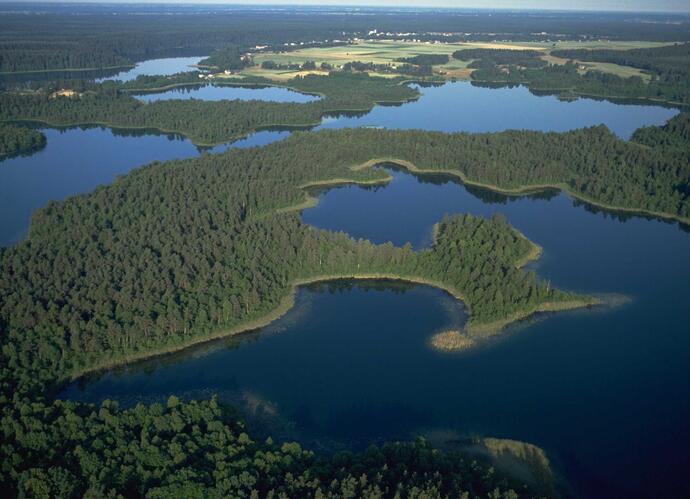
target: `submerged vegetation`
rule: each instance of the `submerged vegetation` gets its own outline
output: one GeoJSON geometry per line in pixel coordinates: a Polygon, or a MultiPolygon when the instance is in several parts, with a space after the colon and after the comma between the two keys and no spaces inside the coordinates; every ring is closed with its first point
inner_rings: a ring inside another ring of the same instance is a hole
{"type": "Polygon", "coordinates": [[[438,350],[451,352],[452,351],[460,351],[470,349],[475,345],[475,341],[470,337],[461,333],[460,331],[454,330],[449,331],[444,331],[436,334],[431,338],[430,343],[432,347],[438,350]]]}
{"type": "Polygon", "coordinates": [[[33,152],[44,147],[46,143],[45,135],[39,131],[27,127],[23,127],[7,124],[4,125],[0,124],[0,159],[11,156],[33,152]]]}

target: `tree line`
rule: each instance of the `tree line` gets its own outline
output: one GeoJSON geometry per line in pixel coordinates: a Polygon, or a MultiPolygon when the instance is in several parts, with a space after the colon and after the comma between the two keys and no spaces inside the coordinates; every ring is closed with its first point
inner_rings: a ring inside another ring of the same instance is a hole
{"type": "MultiPolygon", "coordinates": [[[[77,96],[53,98],[45,85],[35,92],[6,92],[0,94],[0,120],[13,120],[26,119],[43,121],[54,124],[78,124],[101,123],[112,126],[153,128],[185,134],[198,144],[205,145],[230,141],[262,128],[274,126],[293,127],[315,126],[324,115],[343,110],[369,110],[378,102],[403,102],[418,96],[418,91],[401,84],[401,79],[370,77],[366,74],[336,72],[327,76],[315,75],[294,78],[286,82],[287,86],[303,92],[324,95],[323,99],[305,103],[283,103],[239,100],[210,102],[197,100],[181,100],[144,103],[132,97],[130,93],[138,83],[120,85],[112,82],[101,85],[85,84],[86,91],[77,96]]],[[[142,77],[138,88],[144,89],[167,82],[171,84],[197,81],[191,72],[168,78],[159,77],[142,77]]],[[[261,84],[267,80],[251,79],[246,84],[261,84]]]]}
{"type": "Polygon", "coordinates": [[[10,124],[0,124],[0,159],[11,156],[32,152],[45,147],[46,139],[44,134],[34,129],[10,124]]]}
{"type": "MultiPolygon", "coordinates": [[[[392,150],[379,148],[397,135],[370,129],[298,134],[283,143],[146,166],[86,195],[51,203],[34,215],[27,241],[0,250],[0,426],[2,433],[0,487],[9,495],[22,494],[49,497],[68,497],[110,495],[166,497],[177,495],[208,496],[351,495],[461,494],[532,495],[526,487],[506,482],[506,478],[476,460],[436,453],[424,443],[392,445],[361,455],[320,459],[292,445],[255,445],[234,418],[210,402],[169,403],[120,411],[109,403],[98,407],[46,398],[60,383],[86,369],[176,346],[250,321],[271,312],[289,293],[294,279],[361,274],[384,274],[431,280],[460,292],[478,325],[532,310],[541,304],[579,298],[551,287],[514,266],[532,247],[500,217],[455,216],[440,221],[432,248],[415,253],[410,246],[378,245],[303,225],[297,213],[280,210],[302,201],[304,183],[338,177],[366,180],[381,178],[379,170],[351,171],[350,165],[392,150]]],[[[405,156],[424,144],[416,135],[401,133],[390,147],[406,145],[405,156]]]]}
{"type": "Polygon", "coordinates": [[[690,105],[690,43],[657,48],[622,50],[554,50],[551,55],[568,59],[565,64],[548,64],[537,56],[537,51],[512,51],[496,49],[463,50],[455,53],[454,57],[474,60],[469,66],[476,69],[472,74],[472,80],[527,85],[530,89],[614,98],[650,99],[690,105]],[[606,62],[634,67],[648,72],[652,76],[649,82],[638,76],[624,77],[613,74],[590,69],[582,73],[580,63],[575,61],[587,61],[606,62]]]}

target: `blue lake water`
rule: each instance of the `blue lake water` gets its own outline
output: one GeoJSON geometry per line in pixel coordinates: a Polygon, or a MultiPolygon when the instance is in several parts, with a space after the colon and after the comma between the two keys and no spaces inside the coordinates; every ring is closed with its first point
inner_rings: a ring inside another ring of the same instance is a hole
{"type": "Polygon", "coordinates": [[[195,70],[194,66],[206,57],[200,56],[194,57],[180,57],[153,59],[137,63],[134,68],[121,71],[113,75],[109,75],[105,77],[97,78],[96,81],[99,82],[110,80],[119,80],[124,82],[136,79],[139,75],[168,75],[195,70]]]}
{"type": "Polygon", "coordinates": [[[508,334],[474,351],[446,355],[429,349],[427,341],[433,333],[465,323],[463,308],[442,291],[424,286],[336,283],[301,288],[294,310],[270,326],[244,337],[217,341],[167,357],[150,360],[72,384],[61,396],[92,401],[112,398],[126,404],[165,399],[172,392],[191,398],[215,393],[240,407],[256,429],[285,438],[297,438],[314,448],[362,447],[372,442],[440,432],[503,437],[527,441],[543,447],[580,497],[684,497],[689,489],[684,477],[689,462],[684,444],[690,442],[690,331],[687,325],[687,308],[690,298],[690,233],[677,224],[595,210],[556,192],[520,197],[507,197],[463,186],[442,176],[418,177],[395,171],[392,183],[380,188],[341,187],[321,193],[319,205],[302,213],[305,222],[377,241],[410,242],[419,247],[428,244],[431,225],[446,213],[467,212],[485,216],[502,212],[510,223],[544,248],[544,256],[531,267],[555,286],[584,292],[626,295],[630,301],[619,306],[542,316],[510,328],[508,334]]]}
{"type": "Polygon", "coordinates": [[[200,86],[174,88],[163,92],[134,95],[137,99],[146,102],[153,102],[163,100],[186,99],[196,99],[209,101],[230,100],[236,99],[243,100],[258,100],[276,102],[284,102],[303,103],[318,100],[319,96],[306,94],[280,87],[245,87],[225,85],[216,85],[208,84],[200,86]]]}
{"type": "MultiPolygon", "coordinates": [[[[450,132],[458,131],[483,132],[518,128],[548,131],[560,131],[604,123],[621,137],[628,138],[638,126],[662,124],[677,113],[676,109],[654,106],[619,104],[588,99],[566,102],[551,96],[535,96],[523,87],[494,89],[474,86],[466,82],[456,82],[437,87],[419,87],[422,94],[419,100],[399,106],[377,106],[369,113],[359,117],[345,116],[326,118],[317,129],[365,126],[376,126],[398,129],[417,128],[450,132]]],[[[46,148],[32,156],[7,159],[0,162],[0,246],[16,242],[26,231],[31,212],[51,200],[58,200],[70,195],[86,192],[101,184],[109,182],[116,176],[151,161],[191,157],[200,151],[187,140],[177,135],[158,134],[154,131],[113,132],[100,128],[56,130],[45,128],[48,143],[46,148]]],[[[241,92],[247,96],[286,96],[313,97],[279,88],[210,87],[202,87],[199,91],[241,92]]],[[[231,145],[235,147],[262,145],[287,137],[289,131],[261,131],[231,145]]],[[[160,71],[156,65],[161,64],[171,72],[200,58],[174,58],[142,63],[137,71],[160,71]]],[[[228,149],[228,144],[202,150],[215,153],[228,149]]]]}
{"type": "Polygon", "coordinates": [[[192,157],[204,152],[218,153],[230,147],[248,147],[262,145],[286,137],[288,132],[269,131],[259,132],[232,144],[200,149],[182,136],[171,134],[160,134],[153,131],[137,131],[115,130],[99,127],[76,127],[64,129],[41,128],[47,139],[47,147],[29,156],[22,156],[6,159],[0,162],[0,247],[17,242],[26,234],[32,212],[52,200],[60,200],[72,195],[91,191],[98,185],[109,183],[117,176],[150,162],[192,157]]]}
{"type": "Polygon", "coordinates": [[[628,139],[636,129],[642,126],[661,125],[677,113],[677,109],[639,104],[623,104],[585,98],[569,101],[560,100],[555,96],[537,96],[523,86],[498,88],[476,86],[469,82],[451,82],[441,86],[423,87],[412,85],[423,94],[417,101],[398,106],[377,106],[369,114],[353,117],[344,116],[327,118],[319,128],[361,127],[366,126],[399,129],[420,129],[450,132],[494,132],[511,129],[522,129],[559,132],[596,125],[604,124],[621,138],[628,139]]]}
{"type": "MultiPolygon", "coordinates": [[[[240,407],[256,429],[283,438],[298,438],[314,448],[330,450],[442,430],[463,435],[474,434],[524,440],[543,447],[582,497],[689,497],[687,445],[690,441],[690,332],[686,315],[690,301],[690,232],[677,224],[595,210],[556,192],[523,197],[507,197],[465,187],[440,176],[417,177],[393,171],[393,182],[381,188],[342,187],[320,193],[320,205],[302,213],[307,223],[379,242],[412,243],[417,249],[430,244],[430,227],[446,213],[468,212],[484,216],[503,212],[509,222],[545,249],[542,258],[530,266],[553,285],[581,292],[625,294],[632,301],[614,308],[551,315],[516,326],[504,338],[464,354],[442,354],[429,349],[427,339],[438,330],[461,326],[466,319],[462,306],[438,289],[395,283],[331,283],[301,288],[294,308],[283,318],[255,333],[208,344],[87,379],[69,386],[62,396],[96,401],[111,397],[126,403],[164,399],[172,392],[189,398],[217,394],[240,407]]],[[[674,109],[582,99],[566,103],[552,96],[535,96],[523,87],[490,89],[461,82],[422,88],[420,100],[397,107],[377,107],[367,115],[326,118],[320,128],[367,126],[477,132],[523,129],[562,131],[603,123],[624,139],[638,126],[661,124],[678,112],[674,109]]],[[[177,135],[89,128],[42,129],[49,140],[45,149],[32,155],[0,161],[0,244],[12,244],[25,234],[31,212],[51,201],[88,191],[150,161],[190,157],[204,152],[177,135]]],[[[141,74],[170,74],[189,70],[201,57],[151,60],[111,78],[127,81],[141,74]]],[[[238,147],[263,145],[286,137],[290,132],[264,131],[231,145],[238,147]]],[[[222,145],[205,151],[218,154],[230,146],[222,145]]]]}

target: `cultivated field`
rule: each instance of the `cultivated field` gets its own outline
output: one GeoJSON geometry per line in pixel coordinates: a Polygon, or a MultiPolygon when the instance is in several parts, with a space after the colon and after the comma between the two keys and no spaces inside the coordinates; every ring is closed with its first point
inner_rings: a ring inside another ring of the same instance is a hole
{"type": "MultiPolygon", "coordinates": [[[[260,52],[253,55],[255,65],[242,71],[239,75],[252,76],[259,76],[279,81],[285,81],[296,76],[311,74],[326,74],[321,70],[305,71],[280,69],[276,70],[261,69],[261,64],[266,61],[272,61],[280,65],[297,64],[313,61],[318,67],[323,62],[337,68],[348,62],[357,61],[376,64],[395,64],[397,59],[426,54],[445,54],[449,56],[449,63],[434,66],[434,72],[447,78],[462,79],[469,79],[472,70],[466,67],[471,61],[460,61],[452,59],[451,54],[457,50],[482,48],[487,49],[538,50],[545,52],[543,58],[553,64],[564,64],[566,60],[549,55],[552,50],[581,48],[592,49],[609,49],[620,50],[663,46],[665,43],[653,42],[621,41],[553,42],[487,42],[453,43],[402,42],[396,41],[383,40],[379,41],[360,41],[353,44],[333,47],[313,47],[284,52],[260,52]]],[[[592,69],[614,74],[624,77],[639,76],[648,79],[646,73],[634,68],[606,63],[582,63],[583,72],[592,69]]],[[[371,73],[376,76],[391,77],[396,75],[371,73]]]]}

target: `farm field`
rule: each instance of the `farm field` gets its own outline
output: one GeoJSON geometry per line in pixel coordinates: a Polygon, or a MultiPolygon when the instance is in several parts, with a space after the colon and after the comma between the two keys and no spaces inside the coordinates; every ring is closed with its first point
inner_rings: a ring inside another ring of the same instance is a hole
{"type": "MultiPolygon", "coordinates": [[[[538,50],[545,52],[543,58],[552,64],[564,64],[567,60],[550,55],[551,51],[576,48],[625,50],[635,48],[650,48],[669,45],[661,42],[627,41],[595,41],[581,42],[575,41],[553,42],[478,42],[456,43],[405,42],[389,40],[359,41],[352,44],[328,47],[312,47],[282,52],[259,52],[252,54],[254,65],[230,77],[235,78],[244,76],[268,78],[277,81],[286,81],[292,78],[309,74],[326,74],[327,71],[318,69],[309,71],[280,69],[273,70],[262,68],[261,64],[269,60],[279,65],[302,64],[308,61],[314,61],[317,67],[325,63],[337,68],[349,62],[356,61],[375,64],[396,64],[398,59],[430,54],[444,54],[449,56],[449,63],[434,66],[434,73],[449,79],[468,80],[473,70],[467,67],[471,61],[460,61],[452,59],[452,53],[458,50],[479,49],[538,50]]],[[[591,69],[624,77],[639,76],[648,81],[649,76],[639,69],[608,63],[588,63],[582,64],[584,73],[591,69]]],[[[380,73],[370,73],[375,76],[390,77],[395,75],[380,73]]]]}

